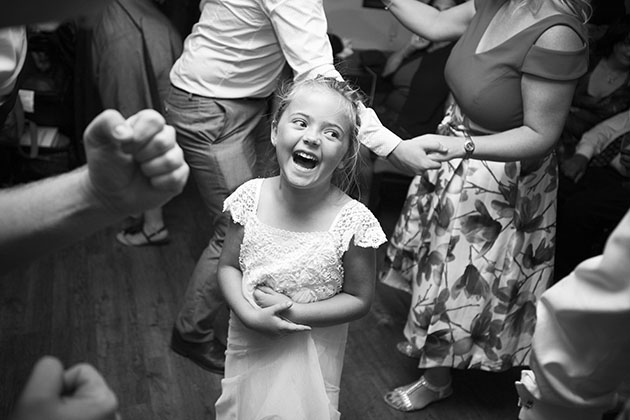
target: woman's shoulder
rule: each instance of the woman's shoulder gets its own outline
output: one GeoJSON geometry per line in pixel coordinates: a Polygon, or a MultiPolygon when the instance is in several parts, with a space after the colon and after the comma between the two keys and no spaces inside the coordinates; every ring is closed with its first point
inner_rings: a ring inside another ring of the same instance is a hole
{"type": "MultiPolygon", "coordinates": [[[[535,44],[539,47],[549,50],[571,52],[584,50],[588,47],[584,32],[578,27],[565,24],[561,20],[558,24],[554,24],[545,29],[537,40],[535,44]]],[[[571,22],[570,16],[567,16],[566,22],[571,22]]]]}

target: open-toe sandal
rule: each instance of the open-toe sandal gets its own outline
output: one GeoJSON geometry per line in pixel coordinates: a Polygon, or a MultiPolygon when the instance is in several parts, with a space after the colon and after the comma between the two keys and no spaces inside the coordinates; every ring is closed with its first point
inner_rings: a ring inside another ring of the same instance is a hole
{"type": "Polygon", "coordinates": [[[450,381],[447,385],[439,387],[432,385],[422,376],[419,380],[413,383],[399,387],[385,394],[384,399],[389,406],[399,411],[408,412],[419,410],[424,408],[430,404],[447,398],[452,394],[453,390],[450,381]],[[431,394],[429,401],[421,405],[413,405],[409,396],[423,388],[426,388],[431,394]]]}
{"type": "Polygon", "coordinates": [[[146,233],[143,226],[137,226],[128,228],[121,231],[115,236],[117,240],[124,245],[129,246],[134,246],[138,247],[143,246],[156,246],[168,243],[170,240],[168,232],[165,226],[163,226],[159,229],[149,234],[146,233]]]}

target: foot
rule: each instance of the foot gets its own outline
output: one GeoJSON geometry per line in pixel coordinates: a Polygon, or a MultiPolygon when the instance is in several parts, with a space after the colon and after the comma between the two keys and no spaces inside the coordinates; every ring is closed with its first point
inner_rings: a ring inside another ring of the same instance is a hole
{"type": "Polygon", "coordinates": [[[447,398],[453,393],[450,381],[447,385],[439,387],[429,384],[423,375],[419,380],[408,385],[399,387],[385,394],[384,398],[386,403],[393,408],[400,411],[407,412],[419,410],[424,408],[430,404],[447,398]]]}
{"type": "Polygon", "coordinates": [[[177,330],[173,329],[172,333],[170,346],[173,351],[178,354],[189,359],[202,368],[208,371],[219,374],[223,374],[225,366],[225,346],[216,339],[205,343],[195,343],[184,340],[177,330]]]}
{"type": "Polygon", "coordinates": [[[408,357],[412,358],[416,358],[416,359],[420,357],[421,350],[416,347],[415,345],[408,341],[402,341],[397,343],[396,347],[398,351],[408,357]]]}
{"type": "Polygon", "coordinates": [[[124,245],[129,246],[153,246],[165,244],[169,242],[169,233],[165,226],[159,228],[150,230],[142,226],[133,227],[127,228],[119,232],[116,236],[117,240],[124,245]]]}

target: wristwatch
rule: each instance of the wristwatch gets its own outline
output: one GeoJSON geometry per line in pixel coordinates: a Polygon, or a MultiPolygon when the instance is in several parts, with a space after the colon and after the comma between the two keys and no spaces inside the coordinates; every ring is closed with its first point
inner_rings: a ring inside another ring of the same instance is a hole
{"type": "Polygon", "coordinates": [[[470,158],[475,150],[475,144],[473,140],[467,131],[464,131],[464,139],[465,137],[464,145],[464,149],[465,153],[464,158],[466,159],[470,158]]]}

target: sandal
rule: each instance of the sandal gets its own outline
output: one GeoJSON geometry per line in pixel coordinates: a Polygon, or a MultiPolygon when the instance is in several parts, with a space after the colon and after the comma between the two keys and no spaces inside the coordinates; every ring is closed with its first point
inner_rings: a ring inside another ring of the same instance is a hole
{"type": "Polygon", "coordinates": [[[397,410],[405,412],[417,411],[424,408],[430,404],[447,398],[454,393],[450,381],[447,385],[439,387],[432,385],[427,381],[423,375],[419,380],[411,384],[399,387],[385,394],[384,399],[389,406],[397,410]],[[433,395],[424,405],[414,406],[411,401],[410,396],[413,393],[422,389],[423,387],[433,395]]]}
{"type": "Polygon", "coordinates": [[[121,244],[128,246],[154,246],[163,245],[170,242],[168,231],[164,225],[159,229],[149,234],[146,233],[143,226],[132,226],[117,233],[116,238],[121,244]]]}
{"type": "Polygon", "coordinates": [[[414,345],[408,341],[402,341],[397,343],[396,347],[399,352],[408,357],[417,359],[420,358],[421,350],[414,345]]]}

